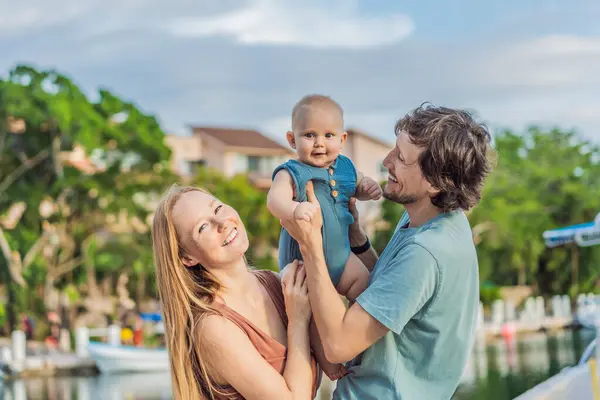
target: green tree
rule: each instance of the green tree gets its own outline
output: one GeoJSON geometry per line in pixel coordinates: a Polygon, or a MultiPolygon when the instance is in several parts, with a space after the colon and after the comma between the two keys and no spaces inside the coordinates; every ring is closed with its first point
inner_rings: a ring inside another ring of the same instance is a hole
{"type": "MultiPolygon", "coordinates": [[[[0,258],[0,267],[9,273],[2,278],[8,286],[9,297],[13,301],[18,286],[24,287],[29,283],[38,284],[40,275],[45,275],[45,288],[51,287],[84,263],[83,243],[100,232],[110,231],[117,221],[112,223],[106,219],[120,215],[145,221],[152,210],[147,203],[131,201],[136,193],[162,191],[166,180],[173,180],[167,168],[170,151],[164,143],[164,134],[155,117],[143,113],[132,103],[120,99],[106,90],[100,90],[97,102],[90,101],[76,84],[65,76],[53,71],[38,71],[28,66],[19,66],[10,72],[7,79],[0,81],[0,214],[4,214],[0,228],[0,243],[4,257],[0,258]]],[[[13,326],[15,311],[9,307],[8,313],[13,326]]],[[[96,283],[94,277],[87,282],[92,286],[96,283]]]]}

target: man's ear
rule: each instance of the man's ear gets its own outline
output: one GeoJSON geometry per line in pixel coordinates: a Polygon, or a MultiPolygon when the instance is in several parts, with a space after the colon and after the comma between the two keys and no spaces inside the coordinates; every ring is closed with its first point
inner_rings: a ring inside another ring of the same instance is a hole
{"type": "Polygon", "coordinates": [[[296,149],[296,145],[294,133],[292,131],[288,131],[286,135],[286,137],[290,146],[292,149],[296,149]]]}
{"type": "Polygon", "coordinates": [[[436,196],[440,193],[440,190],[436,188],[432,185],[428,183],[428,186],[427,191],[430,198],[434,198],[436,196]]]}

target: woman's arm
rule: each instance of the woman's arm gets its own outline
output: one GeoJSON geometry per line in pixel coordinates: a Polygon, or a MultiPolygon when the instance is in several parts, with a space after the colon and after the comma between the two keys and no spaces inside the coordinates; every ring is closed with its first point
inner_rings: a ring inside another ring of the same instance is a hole
{"type": "Polygon", "coordinates": [[[280,375],[260,354],[243,331],[231,321],[220,316],[212,315],[206,317],[203,322],[200,338],[202,353],[206,357],[210,370],[210,374],[216,382],[222,385],[229,384],[247,400],[276,400],[280,399],[291,400],[309,400],[312,396],[312,374],[310,353],[308,342],[308,324],[290,324],[288,328],[288,353],[284,376],[280,375]]]}

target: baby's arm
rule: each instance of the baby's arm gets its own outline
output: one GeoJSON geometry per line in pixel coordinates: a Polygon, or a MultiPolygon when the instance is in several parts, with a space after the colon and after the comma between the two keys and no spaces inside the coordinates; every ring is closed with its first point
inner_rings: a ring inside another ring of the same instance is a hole
{"type": "Polygon", "coordinates": [[[287,170],[280,170],[275,177],[267,197],[267,207],[274,216],[279,219],[303,219],[309,222],[317,211],[319,213],[319,208],[315,205],[309,202],[298,202],[294,201],[295,194],[294,187],[294,183],[291,176],[287,170]]]}
{"type": "Polygon", "coordinates": [[[283,169],[277,172],[267,196],[267,206],[270,212],[278,219],[293,219],[295,207],[300,203],[294,201],[294,185],[293,180],[290,174],[287,170],[283,169]]]}
{"type": "Polygon", "coordinates": [[[357,187],[356,191],[355,196],[358,200],[364,201],[369,200],[379,200],[382,195],[382,190],[379,184],[374,180],[368,177],[366,177],[359,171],[357,171],[357,187]]]}

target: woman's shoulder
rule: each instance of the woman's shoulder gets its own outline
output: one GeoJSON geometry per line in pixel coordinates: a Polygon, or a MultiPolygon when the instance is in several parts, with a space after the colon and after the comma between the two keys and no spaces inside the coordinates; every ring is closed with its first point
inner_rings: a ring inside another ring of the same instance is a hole
{"type": "Polygon", "coordinates": [[[211,313],[202,317],[197,326],[197,336],[202,344],[209,348],[215,349],[216,348],[226,347],[228,342],[232,341],[237,342],[241,340],[248,340],[248,337],[236,322],[222,314],[215,313],[211,313]]]}

